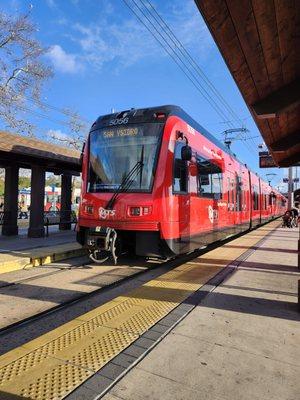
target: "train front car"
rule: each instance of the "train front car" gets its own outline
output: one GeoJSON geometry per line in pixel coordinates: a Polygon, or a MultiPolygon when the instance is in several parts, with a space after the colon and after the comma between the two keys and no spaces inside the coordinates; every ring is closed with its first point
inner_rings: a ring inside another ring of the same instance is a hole
{"type": "Polygon", "coordinates": [[[119,255],[125,252],[147,257],[167,258],[192,251],[213,242],[254,227],[279,215],[286,206],[277,193],[252,172],[201,126],[189,117],[179,106],[163,106],[154,108],[127,111],[101,117],[93,125],[83,154],[82,187],[82,201],[80,207],[77,236],[78,241],[89,249],[92,260],[100,262],[112,255],[115,263],[119,255]]]}
{"type": "Polygon", "coordinates": [[[168,151],[168,141],[166,129],[166,123],[173,107],[156,108],[126,111],[101,117],[93,124],[83,153],[83,168],[82,201],[80,207],[77,236],[77,240],[89,249],[91,258],[96,261],[100,262],[112,255],[114,262],[120,254],[126,252],[144,256],[165,257],[169,255],[164,246],[160,233],[161,210],[163,206],[164,190],[165,161],[168,151]]]}

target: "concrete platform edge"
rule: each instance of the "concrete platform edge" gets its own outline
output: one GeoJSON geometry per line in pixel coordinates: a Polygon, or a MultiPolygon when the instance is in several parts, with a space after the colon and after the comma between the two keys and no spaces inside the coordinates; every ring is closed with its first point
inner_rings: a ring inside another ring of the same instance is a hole
{"type": "Polygon", "coordinates": [[[64,260],[72,258],[77,257],[83,256],[87,254],[86,250],[82,248],[77,249],[65,250],[60,252],[40,255],[36,255],[32,257],[24,257],[16,258],[15,260],[7,261],[0,263],[0,274],[14,271],[24,269],[45,265],[64,260]]]}

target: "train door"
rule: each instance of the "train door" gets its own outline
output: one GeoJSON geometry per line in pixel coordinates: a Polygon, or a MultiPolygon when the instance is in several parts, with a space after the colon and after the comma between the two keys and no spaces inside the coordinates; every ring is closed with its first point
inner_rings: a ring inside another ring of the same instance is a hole
{"type": "Polygon", "coordinates": [[[185,143],[181,142],[176,142],[174,153],[173,180],[173,194],[175,195],[176,203],[174,205],[174,209],[177,215],[176,219],[177,219],[179,227],[179,236],[181,240],[187,239],[187,244],[190,236],[190,201],[188,180],[189,176],[188,171],[188,162],[183,160],[181,156],[181,150],[185,143]]]}
{"type": "Polygon", "coordinates": [[[227,206],[228,212],[228,225],[232,227],[232,232],[234,232],[235,228],[236,220],[235,211],[236,205],[235,201],[236,197],[234,179],[234,175],[232,172],[228,171],[227,180],[227,192],[228,202],[227,206]]]}
{"type": "Polygon", "coordinates": [[[261,225],[262,221],[262,192],[263,194],[262,188],[261,179],[259,179],[259,199],[258,203],[259,211],[259,222],[261,225]]]}
{"type": "Polygon", "coordinates": [[[253,225],[252,223],[253,219],[253,188],[251,176],[251,173],[248,169],[248,193],[247,202],[247,206],[249,209],[249,229],[251,229],[253,225]]]}
{"type": "Polygon", "coordinates": [[[236,173],[235,174],[235,220],[235,224],[239,231],[242,221],[243,199],[242,197],[243,193],[242,188],[242,181],[241,176],[236,173]]]}

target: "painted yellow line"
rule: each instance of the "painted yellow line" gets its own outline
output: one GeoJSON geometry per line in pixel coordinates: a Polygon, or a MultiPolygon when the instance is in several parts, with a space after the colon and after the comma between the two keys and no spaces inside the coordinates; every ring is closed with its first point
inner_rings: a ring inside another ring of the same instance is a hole
{"type": "Polygon", "coordinates": [[[132,291],[86,313],[52,331],[9,352],[0,357],[0,395],[22,396],[26,398],[43,400],[62,399],[138,338],[142,334],[198,289],[217,273],[255,244],[269,232],[279,225],[277,221],[272,223],[205,254],[172,270],[132,291]]]}

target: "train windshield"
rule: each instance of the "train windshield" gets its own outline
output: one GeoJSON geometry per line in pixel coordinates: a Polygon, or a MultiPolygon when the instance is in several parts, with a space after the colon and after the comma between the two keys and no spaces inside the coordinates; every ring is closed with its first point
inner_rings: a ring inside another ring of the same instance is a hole
{"type": "Polygon", "coordinates": [[[141,167],[131,179],[128,191],[130,192],[151,191],[155,166],[163,124],[154,123],[141,124],[104,128],[91,132],[90,137],[90,158],[89,175],[88,192],[112,192],[119,188],[120,184],[136,163],[141,163],[141,167]]]}

